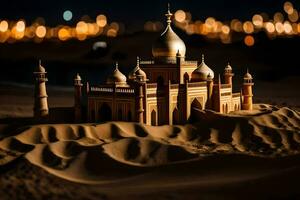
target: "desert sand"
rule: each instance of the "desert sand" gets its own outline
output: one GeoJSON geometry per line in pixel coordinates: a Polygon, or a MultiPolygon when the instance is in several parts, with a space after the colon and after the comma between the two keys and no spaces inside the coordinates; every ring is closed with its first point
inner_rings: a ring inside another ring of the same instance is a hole
{"type": "Polygon", "coordinates": [[[190,124],[171,126],[166,125],[154,127],[136,123],[118,122],[112,122],[100,124],[57,124],[29,125],[14,129],[7,125],[2,125],[1,130],[0,153],[0,163],[3,173],[0,174],[1,192],[2,199],[39,199],[43,198],[56,199],[187,199],[274,199],[287,199],[299,197],[300,193],[298,186],[300,178],[300,113],[287,107],[278,107],[265,104],[257,104],[252,112],[238,111],[225,115],[209,111],[193,110],[194,117],[190,124]]]}

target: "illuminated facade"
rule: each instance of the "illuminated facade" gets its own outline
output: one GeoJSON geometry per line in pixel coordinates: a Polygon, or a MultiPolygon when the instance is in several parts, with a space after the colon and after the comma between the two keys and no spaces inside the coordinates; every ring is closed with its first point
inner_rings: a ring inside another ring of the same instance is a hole
{"type": "MultiPolygon", "coordinates": [[[[248,71],[244,78],[244,82],[242,92],[232,93],[232,78],[234,75],[229,64],[224,68],[224,83],[221,83],[221,79],[220,74],[216,79],[213,71],[205,63],[203,55],[202,60],[199,66],[197,61],[189,61],[185,60],[186,47],[184,43],[171,28],[171,19],[172,13],[168,10],[166,15],[167,19],[167,27],[152,47],[153,60],[147,61],[141,61],[137,59],[136,67],[131,71],[127,77],[119,71],[117,62],[115,69],[104,85],[91,86],[87,84],[87,122],[116,121],[134,121],[151,125],[174,124],[178,124],[185,123],[190,117],[193,109],[208,109],[223,113],[228,113],[232,111],[243,109],[248,110],[252,110],[252,77],[248,71]]],[[[82,97],[81,93],[82,85],[80,76],[78,74],[75,79],[75,118],[79,121],[81,112],[80,103],[82,97]]]]}

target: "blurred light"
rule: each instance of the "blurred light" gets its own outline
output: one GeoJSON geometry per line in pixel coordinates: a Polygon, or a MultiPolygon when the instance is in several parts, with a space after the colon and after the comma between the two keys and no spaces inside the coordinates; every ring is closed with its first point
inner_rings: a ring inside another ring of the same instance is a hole
{"type": "Polygon", "coordinates": [[[116,37],[117,35],[117,31],[116,30],[111,28],[112,29],[108,29],[107,33],[106,33],[108,37],[116,37]]]}
{"type": "Polygon", "coordinates": [[[254,32],[254,27],[252,23],[253,22],[247,21],[243,24],[243,31],[244,29],[245,33],[250,34],[254,32]]]}
{"type": "Polygon", "coordinates": [[[234,18],[231,22],[230,26],[232,27],[230,28],[237,32],[241,32],[243,29],[242,24],[239,20],[235,19],[234,18]]]}
{"type": "Polygon", "coordinates": [[[210,17],[206,19],[205,24],[209,27],[207,28],[212,28],[213,27],[215,23],[215,19],[212,17],[210,17]]]}
{"type": "Polygon", "coordinates": [[[107,19],[105,15],[98,15],[96,19],[96,22],[99,27],[105,27],[107,23],[107,19]]]}
{"type": "Polygon", "coordinates": [[[24,32],[24,31],[26,27],[25,22],[23,21],[18,21],[16,25],[16,31],[19,32],[24,32]]]}
{"type": "Polygon", "coordinates": [[[8,22],[4,20],[0,22],[0,31],[2,32],[6,32],[8,29],[8,22]]]}
{"type": "Polygon", "coordinates": [[[288,15],[289,13],[289,15],[293,13],[293,8],[294,10],[293,5],[291,2],[288,1],[284,3],[284,10],[288,15]]]}
{"type": "Polygon", "coordinates": [[[66,21],[70,21],[72,19],[73,15],[71,11],[69,10],[65,10],[67,11],[64,11],[63,15],[63,19],[66,21]]]}
{"type": "Polygon", "coordinates": [[[221,29],[223,33],[227,35],[228,34],[230,33],[230,27],[226,25],[223,25],[221,29]]]}
{"type": "Polygon", "coordinates": [[[265,25],[265,27],[268,33],[274,33],[275,31],[275,27],[273,23],[269,22],[268,21],[265,25]]]}
{"type": "Polygon", "coordinates": [[[277,22],[275,25],[275,27],[276,31],[280,34],[284,32],[284,27],[282,23],[281,22],[277,22]]]}
{"type": "Polygon", "coordinates": [[[119,29],[119,24],[116,22],[112,22],[110,25],[110,27],[117,31],[118,33],[119,29]]]}
{"type": "Polygon", "coordinates": [[[100,48],[104,49],[107,48],[107,43],[104,41],[99,41],[94,43],[92,48],[93,48],[94,51],[98,50],[100,48]]]}
{"type": "Polygon", "coordinates": [[[293,30],[291,25],[287,20],[286,23],[285,21],[283,25],[284,29],[284,32],[288,34],[291,34],[293,30]]]}
{"type": "Polygon", "coordinates": [[[253,16],[252,21],[255,26],[261,28],[263,25],[263,17],[260,15],[257,14],[253,16]]]}
{"type": "Polygon", "coordinates": [[[255,42],[254,38],[252,37],[254,36],[248,35],[244,38],[244,43],[248,46],[253,46],[255,42]]]}
{"type": "Polygon", "coordinates": [[[84,21],[79,21],[76,26],[76,30],[77,34],[87,34],[88,32],[88,27],[87,23],[83,22],[84,21]]]}
{"type": "Polygon", "coordinates": [[[298,11],[295,9],[294,9],[292,14],[288,15],[288,17],[291,22],[297,22],[299,18],[298,11]]]}
{"type": "Polygon", "coordinates": [[[60,30],[59,28],[58,34],[58,38],[63,41],[67,40],[68,38],[69,40],[70,35],[69,31],[65,28],[61,28],[60,30]]]}
{"type": "Polygon", "coordinates": [[[175,13],[175,20],[181,23],[185,21],[186,17],[186,13],[182,10],[177,10],[175,13]]]}
{"type": "Polygon", "coordinates": [[[276,13],[275,13],[273,18],[275,23],[279,22],[283,22],[284,21],[284,17],[282,13],[278,12],[276,13]]]}
{"type": "Polygon", "coordinates": [[[47,33],[46,28],[45,26],[39,26],[37,27],[35,32],[37,37],[40,38],[44,38],[46,35],[46,31],[47,33]]]}

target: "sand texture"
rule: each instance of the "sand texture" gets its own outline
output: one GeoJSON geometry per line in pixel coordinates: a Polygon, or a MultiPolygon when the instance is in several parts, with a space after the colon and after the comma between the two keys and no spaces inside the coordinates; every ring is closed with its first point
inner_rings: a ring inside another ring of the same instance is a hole
{"type": "MultiPolygon", "coordinates": [[[[227,194],[218,192],[223,198],[229,195],[229,199],[239,198],[240,192],[260,191],[263,198],[278,194],[277,188],[281,188],[281,194],[293,194],[297,193],[295,182],[300,179],[300,113],[286,107],[282,108],[261,104],[256,106],[256,111],[250,112],[240,111],[226,115],[219,114],[211,111],[204,111],[194,110],[194,123],[188,125],[164,126],[153,127],[136,123],[114,122],[99,124],[57,124],[26,126],[13,130],[7,125],[0,127],[1,134],[0,147],[0,166],[8,168],[20,160],[27,160],[24,165],[31,170],[37,170],[39,174],[45,174],[44,170],[55,176],[49,179],[64,183],[75,193],[77,185],[83,185],[83,192],[71,197],[71,199],[92,198],[95,196],[85,196],[94,192],[99,198],[103,194],[105,198],[136,199],[146,196],[150,199],[159,199],[160,195],[153,194],[165,194],[176,191],[183,191],[175,194],[173,199],[180,199],[184,197],[206,197],[210,199],[223,199],[210,194],[217,190],[230,192],[227,194]],[[230,196],[234,187],[241,190],[234,196],[230,196]],[[282,186],[278,181],[286,181],[288,185],[282,186]],[[30,167],[30,163],[38,167],[30,167]]],[[[33,192],[33,198],[42,198],[43,193],[48,193],[46,189],[41,192],[33,192]]],[[[9,184],[7,177],[0,176],[0,182],[9,184]]],[[[254,193],[243,199],[257,198],[254,193]]],[[[37,184],[31,177],[31,185],[37,184]]],[[[60,190],[52,188],[48,192],[54,190],[60,190]]]]}

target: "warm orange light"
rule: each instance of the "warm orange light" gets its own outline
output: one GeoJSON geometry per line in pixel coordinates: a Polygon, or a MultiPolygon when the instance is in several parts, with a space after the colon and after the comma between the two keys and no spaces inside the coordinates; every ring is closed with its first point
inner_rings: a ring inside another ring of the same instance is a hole
{"type": "Polygon", "coordinates": [[[243,29],[245,32],[245,33],[249,34],[254,32],[254,28],[253,24],[249,21],[246,21],[243,25],[243,29]]]}
{"type": "Polygon", "coordinates": [[[253,16],[252,21],[255,26],[261,28],[263,25],[263,17],[260,15],[257,14],[253,16]]]}
{"type": "Polygon", "coordinates": [[[181,23],[185,21],[186,17],[186,13],[182,10],[177,10],[175,13],[175,20],[181,23]]]}
{"type": "Polygon", "coordinates": [[[69,31],[65,28],[61,28],[58,32],[58,38],[63,41],[67,40],[68,38],[69,40],[70,35],[69,31]]]}
{"type": "Polygon", "coordinates": [[[96,22],[99,27],[102,27],[106,26],[107,22],[107,19],[105,15],[98,15],[96,19],[96,22]]]}
{"type": "Polygon", "coordinates": [[[293,8],[294,10],[293,5],[291,2],[288,1],[284,3],[284,10],[288,15],[289,13],[289,15],[293,13],[293,8]]]}
{"type": "Polygon", "coordinates": [[[277,22],[275,25],[275,27],[276,31],[280,34],[284,32],[284,27],[282,23],[281,22],[277,22]]]}
{"type": "Polygon", "coordinates": [[[295,9],[294,9],[292,14],[288,15],[288,17],[291,22],[297,22],[299,18],[298,11],[295,9]]]}
{"type": "Polygon", "coordinates": [[[228,34],[230,33],[230,27],[226,25],[223,25],[221,29],[223,33],[227,35],[228,34]]]}
{"type": "Polygon", "coordinates": [[[284,29],[284,32],[287,34],[291,34],[293,30],[291,25],[287,20],[286,23],[285,21],[283,25],[284,29]]]}
{"type": "Polygon", "coordinates": [[[107,36],[110,37],[116,37],[117,35],[117,31],[114,29],[109,29],[107,32],[107,36]]]}
{"type": "Polygon", "coordinates": [[[88,24],[83,21],[79,21],[76,26],[76,30],[77,34],[87,34],[88,32],[88,24]]]}
{"type": "Polygon", "coordinates": [[[8,29],[8,22],[4,20],[0,22],[0,31],[2,32],[6,32],[8,29]]]}
{"type": "Polygon", "coordinates": [[[25,22],[23,21],[18,21],[16,25],[16,31],[19,32],[24,32],[24,31],[26,27],[25,22]]]}
{"type": "Polygon", "coordinates": [[[244,41],[245,45],[249,46],[253,46],[255,43],[255,41],[253,37],[254,36],[248,35],[244,38],[244,41]]]}
{"type": "Polygon", "coordinates": [[[275,23],[279,22],[283,22],[284,21],[284,17],[282,13],[278,12],[276,13],[275,13],[273,18],[275,23]]]}
{"type": "Polygon", "coordinates": [[[269,22],[268,21],[265,25],[265,29],[266,29],[268,33],[274,33],[275,31],[275,27],[273,23],[269,22]]]}
{"type": "Polygon", "coordinates": [[[46,31],[47,33],[46,28],[45,26],[39,26],[37,27],[35,32],[37,37],[40,38],[44,38],[46,35],[46,31]]]}

